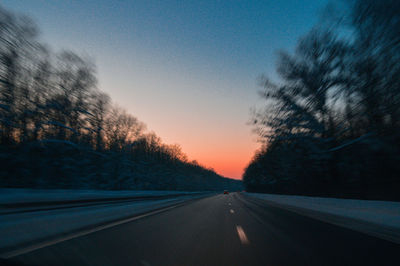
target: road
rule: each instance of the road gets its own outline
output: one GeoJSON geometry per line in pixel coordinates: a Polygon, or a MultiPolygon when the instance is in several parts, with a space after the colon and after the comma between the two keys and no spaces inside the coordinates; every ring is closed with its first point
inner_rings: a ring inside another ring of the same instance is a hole
{"type": "Polygon", "coordinates": [[[176,208],[65,241],[29,252],[12,258],[10,262],[23,263],[23,265],[173,265],[320,265],[400,265],[400,245],[376,238],[354,231],[319,221],[270,205],[264,201],[244,196],[238,193],[232,193],[228,195],[218,195],[194,201],[176,208]]]}

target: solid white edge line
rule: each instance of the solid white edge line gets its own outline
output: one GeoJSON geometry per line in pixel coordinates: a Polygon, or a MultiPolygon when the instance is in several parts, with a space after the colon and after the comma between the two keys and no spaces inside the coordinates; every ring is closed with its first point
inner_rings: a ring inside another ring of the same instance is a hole
{"type": "Polygon", "coordinates": [[[41,243],[27,247],[17,250],[6,252],[0,255],[1,259],[2,258],[8,259],[20,255],[42,248],[72,239],[86,235],[103,230],[109,228],[126,223],[133,221],[165,211],[181,206],[183,203],[181,203],[161,209],[150,212],[144,214],[114,222],[104,225],[99,226],[91,229],[84,230],[74,234],[49,241],[41,243]]]}

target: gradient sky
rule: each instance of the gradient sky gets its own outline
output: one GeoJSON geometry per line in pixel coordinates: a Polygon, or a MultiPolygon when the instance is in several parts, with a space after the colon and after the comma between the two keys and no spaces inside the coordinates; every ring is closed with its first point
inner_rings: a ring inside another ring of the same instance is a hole
{"type": "Polygon", "coordinates": [[[250,108],[260,104],[257,93],[259,89],[257,78],[264,73],[274,77],[276,51],[282,49],[292,51],[297,39],[308,31],[319,19],[319,14],[329,0],[275,0],[253,1],[125,1],[79,0],[75,1],[15,0],[0,0],[1,4],[8,9],[31,16],[41,29],[41,39],[56,51],[65,48],[93,58],[96,62],[100,89],[110,94],[114,101],[147,124],[148,128],[160,136],[165,143],[171,144],[178,143],[189,157],[227,177],[240,178],[245,167],[259,146],[248,122],[250,118],[250,108]]]}

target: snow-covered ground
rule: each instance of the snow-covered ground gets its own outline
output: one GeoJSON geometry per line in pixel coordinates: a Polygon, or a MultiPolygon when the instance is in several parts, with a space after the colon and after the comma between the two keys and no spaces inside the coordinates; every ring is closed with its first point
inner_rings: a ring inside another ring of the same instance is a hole
{"type": "Polygon", "coordinates": [[[167,191],[101,191],[57,190],[6,189],[5,189],[0,189],[0,232],[0,255],[4,255],[13,250],[19,249],[30,245],[46,241],[77,232],[84,229],[91,228],[135,216],[140,214],[175,205],[190,200],[208,195],[208,193],[167,191]],[[35,210],[16,208],[9,208],[14,203],[51,202],[54,201],[59,201],[63,202],[60,209],[53,205],[51,209],[35,210]],[[72,200],[74,201],[83,200],[102,199],[106,201],[93,205],[86,205],[84,206],[73,204],[69,206],[64,203],[72,200]],[[120,198],[134,197],[144,197],[145,200],[123,201],[106,202],[107,198],[120,198]],[[155,196],[168,196],[172,196],[165,198],[152,198],[155,196]],[[146,195],[150,198],[146,200],[146,195]]]}
{"type": "Polygon", "coordinates": [[[400,243],[400,202],[363,200],[328,198],[301,196],[280,195],[251,193],[246,193],[244,195],[268,201],[281,207],[318,219],[355,230],[359,231],[400,243]]]}
{"type": "Polygon", "coordinates": [[[30,203],[72,201],[82,200],[101,199],[112,199],[132,197],[151,197],[171,195],[188,195],[190,194],[195,195],[200,193],[198,192],[166,191],[112,191],[90,190],[79,190],[57,189],[30,189],[0,188],[0,205],[11,204],[17,204],[30,203]]]}

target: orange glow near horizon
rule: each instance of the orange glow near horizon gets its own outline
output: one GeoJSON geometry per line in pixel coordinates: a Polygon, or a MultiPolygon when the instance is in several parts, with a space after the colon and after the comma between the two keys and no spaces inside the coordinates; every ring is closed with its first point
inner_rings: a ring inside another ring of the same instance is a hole
{"type": "MultiPolygon", "coordinates": [[[[226,134],[228,132],[223,132],[215,133],[209,132],[210,136],[208,138],[205,131],[204,134],[203,139],[199,140],[194,136],[191,137],[187,136],[179,136],[178,132],[173,132],[175,142],[170,138],[162,138],[167,143],[177,143],[182,147],[182,151],[188,156],[189,160],[196,160],[201,165],[208,168],[212,168],[219,174],[225,177],[241,180],[245,168],[248,164],[253,156],[259,145],[258,143],[254,141],[254,137],[251,133],[249,128],[245,132],[242,127],[241,131],[230,131],[230,136],[221,136],[222,134],[226,134]]],[[[168,136],[167,132],[161,132],[160,135],[168,136]]]]}
{"type": "Polygon", "coordinates": [[[205,167],[211,167],[219,174],[230,178],[241,179],[244,169],[260,146],[248,123],[251,118],[251,110],[266,104],[257,93],[260,89],[259,78],[264,73],[273,80],[278,78],[275,68],[276,51],[293,49],[296,45],[298,37],[304,35],[320,18],[319,12],[330,0],[310,0],[307,6],[301,1],[258,1],[252,4],[244,4],[245,1],[206,1],[200,5],[195,1],[183,1],[177,5],[164,1],[122,1],[101,5],[94,1],[41,1],[41,5],[33,1],[2,0],[1,5],[34,18],[42,34],[38,37],[58,51],[70,50],[94,59],[99,90],[109,94],[113,101],[146,124],[149,131],[154,131],[165,144],[178,144],[190,160],[195,160],[205,167]]]}
{"type": "Polygon", "coordinates": [[[207,167],[211,167],[212,168],[219,174],[225,177],[241,180],[242,178],[243,173],[244,169],[248,164],[250,160],[248,156],[243,156],[243,158],[226,158],[226,160],[222,161],[210,161],[206,159],[200,161],[201,164],[207,167]]]}
{"type": "Polygon", "coordinates": [[[210,167],[214,169],[217,173],[225,177],[236,179],[242,179],[244,169],[248,164],[252,157],[255,149],[249,149],[247,150],[238,150],[234,154],[225,152],[227,151],[222,151],[218,153],[214,156],[210,156],[198,154],[197,161],[202,165],[206,167],[210,167]]]}

